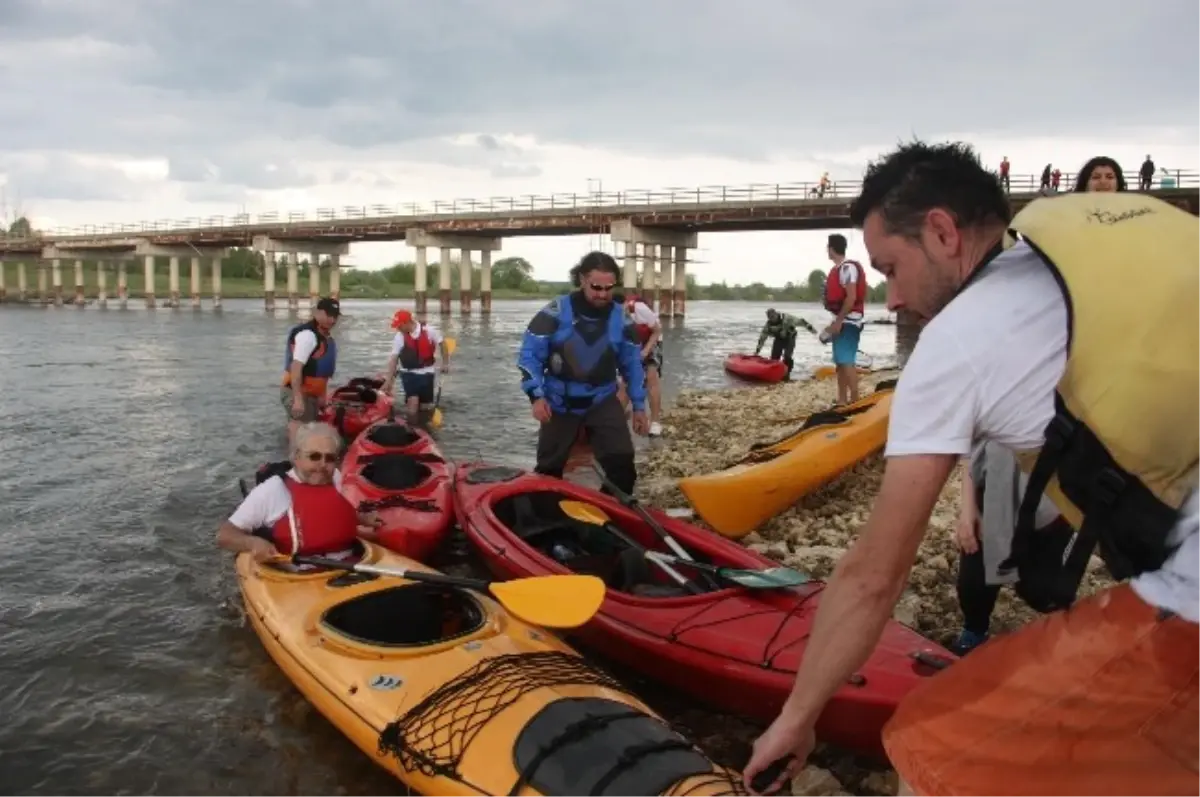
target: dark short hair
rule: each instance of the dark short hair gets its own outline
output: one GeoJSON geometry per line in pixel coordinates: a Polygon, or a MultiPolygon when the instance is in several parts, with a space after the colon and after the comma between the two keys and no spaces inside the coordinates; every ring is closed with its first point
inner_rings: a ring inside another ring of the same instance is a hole
{"type": "Polygon", "coordinates": [[[845,236],[837,233],[833,233],[828,236],[828,247],[832,249],[836,254],[843,255],[847,252],[848,243],[845,236]]]}
{"type": "Polygon", "coordinates": [[[1077,192],[1087,192],[1091,173],[1099,166],[1107,166],[1113,169],[1116,176],[1118,192],[1127,191],[1127,185],[1121,166],[1113,159],[1106,156],[1098,156],[1088,160],[1079,171],[1074,189],[1077,192]]]}
{"type": "Polygon", "coordinates": [[[1008,224],[1012,217],[1011,206],[997,176],[985,168],[970,145],[960,142],[931,145],[916,141],[909,144],[902,144],[893,152],[870,164],[865,172],[860,195],[851,203],[850,220],[855,227],[862,228],[868,213],[879,211],[887,232],[913,238],[919,236],[926,213],[935,208],[943,208],[954,216],[959,228],[979,227],[989,224],[1008,224]]]}
{"type": "Polygon", "coordinates": [[[571,282],[577,288],[582,286],[583,275],[599,271],[610,273],[619,281],[621,277],[621,271],[614,258],[610,255],[601,251],[592,251],[585,255],[570,271],[571,282]]]}

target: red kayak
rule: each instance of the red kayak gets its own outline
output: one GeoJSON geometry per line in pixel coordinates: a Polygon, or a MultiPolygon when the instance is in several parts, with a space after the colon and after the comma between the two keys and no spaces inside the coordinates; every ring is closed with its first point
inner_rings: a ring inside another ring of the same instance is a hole
{"type": "MultiPolygon", "coordinates": [[[[764,590],[701,580],[700,572],[673,564],[701,594],[683,589],[634,547],[604,526],[569,517],[560,505],[565,498],[598,507],[629,538],[654,552],[672,552],[636,512],[602,493],[577,484],[508,467],[474,464],[459,466],[455,476],[455,509],[459,524],[497,578],[506,579],[575,572],[599,575],[610,587],[596,618],[575,632],[578,641],[718,709],[766,723],[774,720],[789,694],[814,621],[824,584],[816,580],[797,586],[764,590]]],[[[871,658],[832,698],[817,723],[818,738],[854,752],[884,758],[879,732],[904,695],[955,660],[954,655],[896,621],[889,621],[871,658]]],[[[722,537],[651,509],[650,515],[699,562],[751,570],[775,567],[779,564],[722,537]]]]}
{"type": "Polygon", "coordinates": [[[373,378],[357,378],[334,390],[318,417],[319,420],[334,426],[346,440],[352,441],[369,425],[387,418],[393,404],[393,398],[381,390],[384,381],[373,378]]]}
{"type": "Polygon", "coordinates": [[[348,448],[342,466],[343,494],[362,511],[375,511],[382,522],[379,531],[381,545],[403,555],[425,562],[445,538],[453,525],[452,467],[429,434],[399,422],[385,421],[369,426],[348,448]]]}
{"type": "Polygon", "coordinates": [[[755,381],[774,383],[781,381],[787,373],[787,365],[780,360],[772,360],[758,355],[730,354],[724,359],[724,366],[725,370],[742,378],[755,381]]]}

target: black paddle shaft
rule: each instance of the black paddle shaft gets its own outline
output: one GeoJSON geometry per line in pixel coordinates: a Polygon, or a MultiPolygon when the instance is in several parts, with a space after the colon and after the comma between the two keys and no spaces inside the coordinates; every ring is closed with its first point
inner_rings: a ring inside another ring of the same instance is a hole
{"type": "Polygon", "coordinates": [[[778,778],[793,759],[793,755],[787,755],[774,761],[756,775],[751,781],[751,788],[757,793],[761,794],[778,778]]]}
{"type": "MultiPolygon", "coordinates": [[[[403,570],[403,577],[412,581],[458,587],[485,592],[489,590],[490,582],[485,580],[412,570],[403,570]]],[[[359,572],[372,572],[368,570],[360,570],[357,564],[318,556],[295,555],[291,558],[294,563],[359,572]]]]}

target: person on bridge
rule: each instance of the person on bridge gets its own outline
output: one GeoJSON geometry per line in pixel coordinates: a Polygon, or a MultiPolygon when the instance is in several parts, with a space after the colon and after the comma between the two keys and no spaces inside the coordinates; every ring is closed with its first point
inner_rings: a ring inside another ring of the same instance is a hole
{"type": "Polygon", "coordinates": [[[621,305],[613,301],[613,293],[621,272],[612,256],[593,250],[570,271],[575,290],[554,299],[533,317],[524,334],[516,364],[522,376],[521,388],[531,401],[533,417],[539,422],[536,472],[560,478],[582,427],[600,465],[616,488],[632,494],[636,478],[633,443],[618,395],[618,371],[623,377],[632,406],[632,427],[638,435],[648,434],[645,381],[640,345],[621,305]]]}
{"type": "Polygon", "coordinates": [[[649,305],[635,294],[625,301],[625,309],[633,324],[637,340],[641,347],[642,364],[646,375],[646,387],[649,399],[650,418],[649,436],[654,437],[661,435],[661,375],[663,363],[662,337],[662,328],[659,316],[649,305]]]}
{"type": "Polygon", "coordinates": [[[780,313],[772,308],[766,311],[767,320],[762,329],[755,350],[755,355],[759,354],[768,337],[773,338],[770,360],[782,360],[788,368],[784,380],[789,380],[794,365],[793,355],[799,328],[812,329],[808,322],[803,319],[784,313],[780,313]]]}
{"type": "Polygon", "coordinates": [[[420,411],[433,409],[438,352],[441,356],[441,373],[449,372],[450,356],[442,334],[430,324],[417,322],[409,310],[398,310],[392,317],[391,328],[397,331],[393,339],[391,354],[384,375],[383,391],[391,395],[398,368],[405,397],[405,405],[409,421],[416,424],[420,411]]]}
{"type": "Polygon", "coordinates": [[[290,329],[285,342],[284,367],[280,392],[281,402],[289,414],[288,435],[290,443],[300,423],[316,421],[320,409],[326,404],[327,387],[336,370],[337,347],[331,333],[340,315],[340,305],[337,299],[326,297],[318,300],[311,319],[290,329]]]}
{"type": "Polygon", "coordinates": [[[1017,572],[1016,590],[1028,604],[1047,613],[1016,631],[989,640],[909,693],[882,731],[882,743],[901,779],[900,794],[1195,794],[1197,790],[1200,643],[1200,520],[1196,473],[1199,366],[1195,337],[1177,333],[1200,325],[1195,217],[1150,196],[1133,192],[1088,193],[1033,200],[1014,218],[1004,189],[968,145],[913,142],[872,163],[849,215],[862,231],[871,264],[886,276],[890,309],[906,308],[927,323],[895,389],[885,450],[886,470],[869,518],[827,582],[792,692],[774,723],[754,743],[744,782],[789,753],[795,756],[767,791],[773,791],[805,764],[823,708],[871,654],[904,589],[945,482],[976,442],[995,442],[1010,449],[1029,478],[1003,572],[1017,572]],[[1037,498],[1047,495],[1076,532],[1070,551],[1043,542],[1035,532],[1037,498]],[[1095,550],[1118,583],[1082,599],[1072,599],[1095,550]],[[1129,280],[1151,268],[1155,279],[1139,281],[1138,303],[1150,312],[1129,312],[1129,280]]]}
{"type": "Polygon", "coordinates": [[[832,354],[837,376],[839,404],[851,404],[859,399],[859,382],[856,361],[862,329],[865,322],[865,301],[868,289],[865,271],[860,263],[846,258],[847,240],[845,236],[837,233],[828,236],[827,255],[834,267],[828,273],[824,294],[824,307],[836,317],[824,331],[822,340],[832,340],[832,354]]]}
{"type": "Polygon", "coordinates": [[[342,559],[353,558],[358,537],[375,540],[378,517],[373,513],[359,513],[341,493],[341,472],[336,468],[342,445],[340,434],[329,424],[314,422],[304,424],[297,429],[291,449],[291,460],[267,465],[260,469],[255,486],[218,530],[216,540],[218,547],[235,552],[249,552],[257,561],[264,562],[278,556],[311,555],[342,559]]]}

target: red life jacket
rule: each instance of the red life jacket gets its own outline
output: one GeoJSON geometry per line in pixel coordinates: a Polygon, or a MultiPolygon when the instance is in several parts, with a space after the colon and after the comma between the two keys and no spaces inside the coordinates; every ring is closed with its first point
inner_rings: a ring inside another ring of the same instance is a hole
{"type": "MultiPolygon", "coordinates": [[[[846,288],[840,281],[841,264],[831,269],[827,277],[824,296],[824,305],[825,309],[835,314],[839,313],[846,296],[846,288]]],[[[846,259],[842,265],[851,264],[857,270],[856,297],[851,312],[863,313],[865,309],[865,300],[867,292],[867,285],[865,271],[859,262],[846,259]]]]}
{"type": "MultiPolygon", "coordinates": [[[[641,323],[634,323],[637,339],[640,344],[645,344],[650,338],[654,330],[653,326],[641,323]]],[[[635,296],[626,300],[626,308],[632,317],[636,304],[643,301],[639,296],[635,296]]]]}
{"type": "Polygon", "coordinates": [[[291,508],[272,525],[272,542],[280,553],[286,555],[322,555],[350,549],[357,540],[358,513],[355,507],[340,493],[334,484],[313,485],[300,482],[284,474],[280,477],[291,495],[291,508]]]}
{"type": "Polygon", "coordinates": [[[422,324],[419,329],[419,333],[415,338],[408,333],[403,333],[405,345],[400,354],[399,359],[400,366],[406,370],[411,370],[431,366],[435,364],[436,347],[429,335],[426,326],[422,324]]]}

